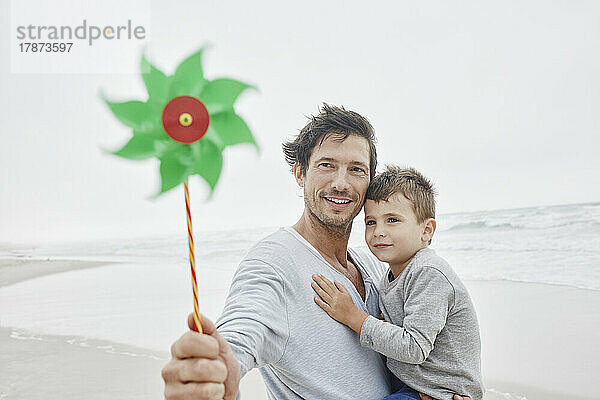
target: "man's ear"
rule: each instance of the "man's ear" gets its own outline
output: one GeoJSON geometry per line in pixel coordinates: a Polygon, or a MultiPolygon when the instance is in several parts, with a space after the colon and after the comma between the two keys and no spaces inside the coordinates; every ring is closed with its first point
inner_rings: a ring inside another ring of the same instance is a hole
{"type": "Polygon", "coordinates": [[[424,222],[424,226],[421,240],[428,243],[432,238],[435,232],[436,228],[436,223],[435,219],[431,218],[429,218],[424,222]]]}
{"type": "Polygon", "coordinates": [[[295,163],[293,169],[293,173],[296,180],[299,186],[302,187],[304,186],[304,176],[302,172],[302,168],[300,164],[299,163],[295,163]]]}

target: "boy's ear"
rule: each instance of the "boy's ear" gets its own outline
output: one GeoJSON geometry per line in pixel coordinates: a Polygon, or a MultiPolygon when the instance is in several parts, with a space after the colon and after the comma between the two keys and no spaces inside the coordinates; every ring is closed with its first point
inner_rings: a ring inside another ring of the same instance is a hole
{"type": "Polygon", "coordinates": [[[293,173],[296,180],[299,186],[302,187],[304,186],[304,175],[303,175],[301,166],[299,163],[295,163],[293,169],[293,173]]]}
{"type": "Polygon", "coordinates": [[[421,240],[428,243],[430,242],[435,232],[436,228],[436,223],[435,219],[431,218],[429,218],[424,222],[424,226],[421,240]]]}

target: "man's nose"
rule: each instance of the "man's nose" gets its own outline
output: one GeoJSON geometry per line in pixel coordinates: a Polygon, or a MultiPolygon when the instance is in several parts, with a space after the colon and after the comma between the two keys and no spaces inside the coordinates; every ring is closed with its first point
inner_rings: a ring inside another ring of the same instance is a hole
{"type": "Polygon", "coordinates": [[[332,182],[332,187],[335,189],[339,191],[345,191],[350,189],[350,184],[348,180],[348,175],[346,170],[341,168],[336,171],[333,183],[332,182]]]}

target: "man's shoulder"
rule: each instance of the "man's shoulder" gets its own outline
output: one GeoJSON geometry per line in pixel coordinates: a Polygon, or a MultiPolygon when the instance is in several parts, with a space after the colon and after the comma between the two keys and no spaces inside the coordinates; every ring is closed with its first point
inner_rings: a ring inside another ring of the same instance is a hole
{"type": "Polygon", "coordinates": [[[244,260],[260,260],[270,264],[278,264],[283,261],[293,258],[294,254],[300,250],[299,242],[297,240],[289,230],[289,228],[281,228],[260,240],[251,247],[244,258],[244,260]]]}

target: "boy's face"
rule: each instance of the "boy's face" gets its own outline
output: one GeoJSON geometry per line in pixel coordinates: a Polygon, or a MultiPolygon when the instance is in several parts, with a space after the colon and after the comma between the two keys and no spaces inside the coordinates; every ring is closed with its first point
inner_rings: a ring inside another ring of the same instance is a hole
{"type": "Polygon", "coordinates": [[[433,234],[427,227],[427,221],[418,224],[411,202],[399,193],[391,196],[388,201],[381,201],[367,200],[365,204],[365,239],[372,253],[381,261],[386,262],[393,266],[405,266],[418,250],[426,247],[433,234]]]}

